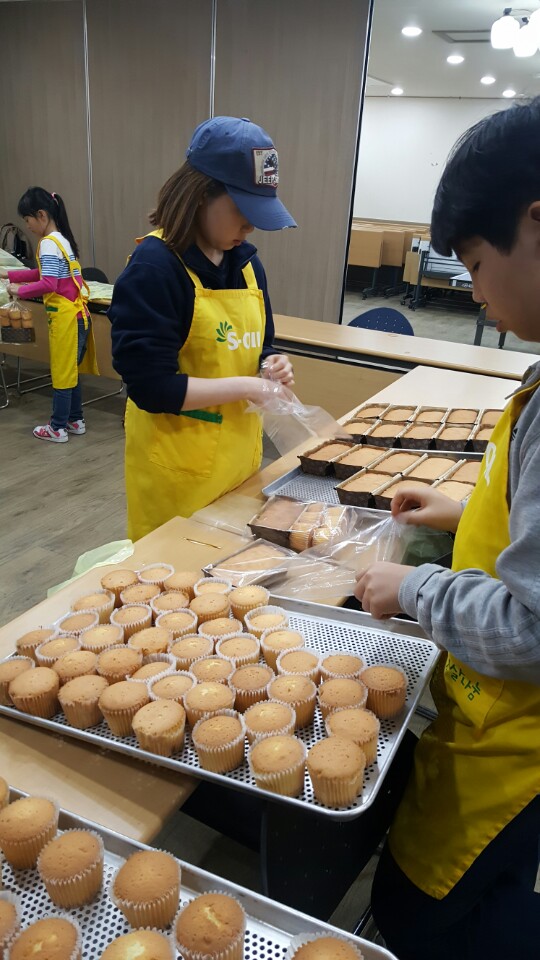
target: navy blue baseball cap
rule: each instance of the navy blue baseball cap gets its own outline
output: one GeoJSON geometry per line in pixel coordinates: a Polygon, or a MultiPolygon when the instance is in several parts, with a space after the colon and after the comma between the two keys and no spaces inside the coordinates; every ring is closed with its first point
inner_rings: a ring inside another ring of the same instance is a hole
{"type": "Polygon", "coordinates": [[[205,121],[196,128],[185,156],[194,168],[212,178],[223,183],[228,193],[246,219],[256,228],[272,231],[298,226],[277,196],[278,175],[278,154],[269,135],[260,127],[248,119],[222,116],[205,121]]]}

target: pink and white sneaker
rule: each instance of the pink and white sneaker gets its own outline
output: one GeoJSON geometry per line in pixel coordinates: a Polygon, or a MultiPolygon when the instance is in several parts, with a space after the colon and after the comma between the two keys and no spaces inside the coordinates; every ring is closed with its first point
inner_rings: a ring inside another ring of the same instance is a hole
{"type": "Polygon", "coordinates": [[[36,426],[33,431],[33,434],[36,438],[58,443],[63,443],[68,441],[68,434],[66,429],[62,428],[58,430],[53,429],[50,424],[48,424],[41,426],[36,426]]]}
{"type": "Polygon", "coordinates": [[[76,435],[81,435],[85,434],[86,430],[85,421],[84,419],[73,421],[67,421],[67,432],[76,435]]]}

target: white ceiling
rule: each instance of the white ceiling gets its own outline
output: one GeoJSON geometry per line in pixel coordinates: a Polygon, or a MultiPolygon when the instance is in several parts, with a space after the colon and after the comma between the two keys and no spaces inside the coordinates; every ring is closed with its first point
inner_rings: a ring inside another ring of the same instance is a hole
{"type": "MultiPolygon", "coordinates": [[[[505,0],[375,0],[373,25],[366,92],[368,96],[388,96],[392,86],[402,86],[405,96],[419,97],[486,98],[500,97],[503,90],[511,86],[520,97],[540,94],[540,52],[530,58],[516,58],[512,50],[494,50],[489,42],[489,32],[492,22],[502,16],[505,0]],[[475,42],[464,42],[465,37],[453,34],[451,43],[432,31],[482,31],[475,42]],[[424,32],[412,40],[402,36],[401,29],[407,25],[420,26],[424,32]],[[466,58],[460,66],[449,65],[446,61],[447,55],[458,53],[466,58]],[[486,87],[478,81],[486,73],[496,77],[496,83],[486,87]]],[[[512,7],[512,14],[519,18],[540,8],[540,0],[523,0],[525,7],[512,7]]]]}

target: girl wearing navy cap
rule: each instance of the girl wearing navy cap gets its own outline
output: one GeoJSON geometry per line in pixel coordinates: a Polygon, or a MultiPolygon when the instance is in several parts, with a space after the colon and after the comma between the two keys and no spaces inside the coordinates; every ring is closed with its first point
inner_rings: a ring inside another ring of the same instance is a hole
{"type": "Polygon", "coordinates": [[[188,516],[239,485],[261,466],[262,433],[259,415],[245,413],[246,401],[261,401],[268,388],[265,377],[284,385],[293,384],[292,367],[287,357],[273,353],[274,328],[264,269],[247,237],[255,227],[271,230],[297,226],[277,196],[278,156],[272,141],[263,129],[244,119],[218,117],[201,124],[194,133],[184,165],[168,179],[160,191],[157,206],[150,219],[156,230],[143,238],[115,285],[111,308],[113,364],[127,386],[126,433],[126,481],[129,537],[138,539],[176,515],[188,516]]]}

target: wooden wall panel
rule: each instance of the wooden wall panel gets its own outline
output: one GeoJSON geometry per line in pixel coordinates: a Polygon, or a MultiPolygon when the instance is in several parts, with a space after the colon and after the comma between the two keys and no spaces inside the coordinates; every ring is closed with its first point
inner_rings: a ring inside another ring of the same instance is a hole
{"type": "Polygon", "coordinates": [[[78,0],[59,2],[28,2],[0,2],[2,105],[0,112],[0,224],[10,220],[23,226],[17,216],[17,201],[29,186],[38,185],[61,194],[65,201],[73,231],[80,247],[83,264],[90,262],[90,232],[83,43],[82,3],[78,0]]]}
{"type": "Polygon", "coordinates": [[[254,236],[268,273],[271,299],[275,312],[331,322],[338,322],[356,152],[357,127],[370,0],[276,0],[270,5],[264,0],[217,0],[216,90],[215,113],[248,117],[262,126],[273,136],[280,155],[280,195],[299,224],[299,229],[267,234],[258,231],[254,236]]]}
{"type": "Polygon", "coordinates": [[[96,254],[96,265],[104,270],[112,281],[124,267],[126,258],[134,248],[134,238],[150,230],[147,217],[155,202],[159,188],[172,172],[183,163],[190,136],[195,126],[209,115],[211,23],[211,0],[92,0],[88,6],[89,63],[96,254]]]}

